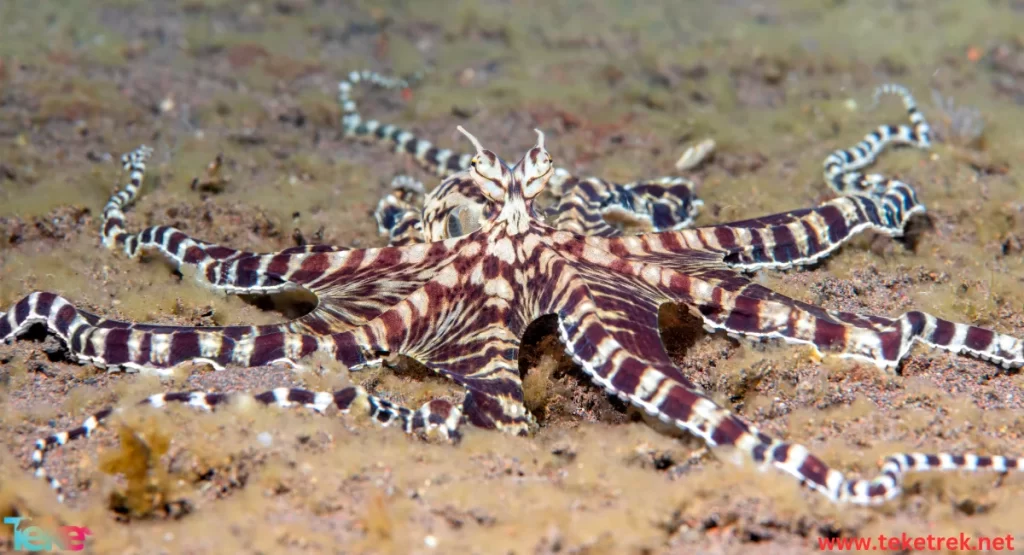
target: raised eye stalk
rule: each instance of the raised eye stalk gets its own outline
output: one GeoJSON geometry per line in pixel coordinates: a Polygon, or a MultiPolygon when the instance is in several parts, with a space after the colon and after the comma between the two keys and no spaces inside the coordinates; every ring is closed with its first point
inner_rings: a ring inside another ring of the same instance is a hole
{"type": "Polygon", "coordinates": [[[471,142],[477,150],[477,155],[481,155],[486,150],[481,144],[477,138],[466,130],[465,130],[461,125],[457,126],[457,130],[466,136],[471,142]]]}

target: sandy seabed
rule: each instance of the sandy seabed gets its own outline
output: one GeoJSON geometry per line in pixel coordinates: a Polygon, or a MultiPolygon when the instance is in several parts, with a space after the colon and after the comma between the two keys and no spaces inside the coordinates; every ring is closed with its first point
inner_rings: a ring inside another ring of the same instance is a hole
{"type": "MultiPolygon", "coordinates": [[[[851,146],[875,126],[905,120],[895,100],[871,110],[871,93],[878,84],[897,81],[913,90],[941,139],[931,151],[888,151],[875,169],[913,184],[929,211],[904,242],[871,235],[854,241],[814,269],[762,273],[763,283],[787,295],[830,308],[895,316],[914,308],[1024,337],[1024,206],[1019,169],[1024,145],[1024,52],[1021,2],[871,2],[737,1],[712,4],[603,2],[331,2],[310,0],[45,3],[13,0],[0,6],[0,307],[6,309],[31,290],[52,290],[101,315],[136,321],[201,325],[278,322],[280,313],[206,292],[155,260],[139,262],[101,248],[97,239],[101,207],[121,181],[116,158],[142,142],[158,149],[129,225],[171,224],[199,238],[250,250],[279,250],[304,240],[355,246],[382,245],[370,214],[394,175],[409,172],[433,184],[404,157],[341,138],[335,94],[338,79],[353,68],[400,73],[432,68],[412,95],[356,93],[366,113],[407,126],[444,147],[464,147],[453,128],[461,123],[498,152],[513,158],[532,144],[534,127],[544,128],[557,163],[576,171],[622,181],[669,174],[683,147],[707,137],[719,143],[714,158],[692,174],[705,205],[697,224],[723,222],[815,205],[831,195],[820,177],[821,161],[833,149],[851,146]],[[222,153],[224,184],[189,186],[222,153]]],[[[278,386],[333,387],[353,381],[407,406],[462,393],[401,360],[392,369],[356,374],[326,363],[322,371],[299,374],[283,369],[190,369],[169,382],[69,364],[54,341],[37,334],[0,348],[0,514],[32,515],[40,525],[88,525],[92,553],[358,552],[363,553],[650,553],[819,551],[819,537],[1011,536],[1024,542],[1024,477],[961,473],[912,476],[904,496],[879,508],[836,507],[780,474],[736,467],[690,438],[656,428],[588,382],[543,332],[522,359],[530,406],[543,425],[534,437],[520,439],[472,429],[458,446],[422,442],[358,419],[271,409],[233,409],[210,414],[132,409],[91,439],[54,451],[46,467],[65,484],[70,498],[63,506],[28,470],[32,442],[110,404],[122,406],[165,389],[260,390],[278,386]]],[[[681,368],[712,395],[772,435],[806,445],[845,473],[871,475],[886,452],[912,450],[1024,455],[1024,377],[969,358],[916,348],[894,376],[869,366],[818,359],[802,348],[745,345],[696,331],[677,311],[665,310],[663,338],[681,368]]],[[[0,551],[12,548],[9,527],[0,527],[0,551]]]]}

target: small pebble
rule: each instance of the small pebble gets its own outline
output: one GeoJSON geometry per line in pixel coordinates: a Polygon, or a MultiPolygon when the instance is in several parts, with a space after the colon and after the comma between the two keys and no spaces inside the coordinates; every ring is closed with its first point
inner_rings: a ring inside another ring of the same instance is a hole
{"type": "Polygon", "coordinates": [[[172,97],[168,96],[159,103],[159,109],[162,113],[166,113],[172,111],[175,107],[175,103],[172,97]]]}
{"type": "Polygon", "coordinates": [[[265,447],[269,447],[272,445],[273,441],[272,435],[268,432],[260,432],[257,437],[258,442],[265,447]]]}
{"type": "Polygon", "coordinates": [[[680,171],[687,171],[698,167],[712,156],[716,147],[716,143],[713,139],[707,138],[686,149],[675,165],[676,169],[680,171]]]}

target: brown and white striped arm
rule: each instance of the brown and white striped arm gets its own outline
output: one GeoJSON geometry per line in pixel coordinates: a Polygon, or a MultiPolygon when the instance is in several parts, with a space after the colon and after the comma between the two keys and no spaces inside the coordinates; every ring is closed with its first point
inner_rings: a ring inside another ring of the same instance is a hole
{"type": "MultiPolygon", "coordinates": [[[[849,195],[830,200],[815,208],[798,210],[747,220],[679,231],[674,239],[681,248],[696,248],[711,252],[720,252],[724,263],[732,268],[748,272],[763,269],[785,269],[813,264],[828,256],[851,238],[864,231],[872,231],[894,237],[902,236],[911,217],[924,212],[925,208],[918,200],[913,188],[899,181],[889,179],[881,195],[849,195]]],[[[662,245],[673,243],[671,239],[663,235],[662,245]]]]}
{"type": "Polygon", "coordinates": [[[613,255],[567,237],[560,251],[572,253],[570,263],[551,255],[547,262],[563,276],[572,268],[572,279],[564,278],[543,294],[541,303],[559,316],[559,330],[568,354],[602,387],[663,421],[699,436],[711,447],[730,446],[734,457],[761,467],[775,467],[836,502],[875,505],[899,495],[904,473],[934,470],[993,470],[1002,473],[1024,469],[1020,459],[997,456],[901,453],[885,457],[879,476],[868,479],[847,478],[801,446],[773,439],[706,396],[674,367],[659,339],[656,308],[665,302],[678,302],[695,308],[710,328],[748,337],[775,337],[794,343],[809,344],[820,350],[888,365],[905,355],[912,340],[1014,366],[1022,365],[1021,341],[980,328],[942,321],[921,313],[910,313],[897,320],[830,313],[814,306],[814,312],[802,310],[796,300],[782,305],[774,292],[772,302],[743,294],[743,289],[728,291],[674,270],[623,261],[614,277],[604,271],[613,255]]]}
{"type": "MultiPolygon", "coordinates": [[[[555,206],[556,227],[586,234],[617,235],[623,233],[618,224],[625,223],[636,231],[662,231],[679,229],[690,226],[702,203],[696,198],[693,183],[683,177],[663,177],[619,184],[596,178],[576,178],[567,169],[557,168],[548,185],[559,200],[555,206]]],[[[417,74],[407,79],[388,77],[369,70],[351,72],[346,80],[339,82],[339,100],[343,113],[341,123],[344,136],[366,141],[388,143],[395,152],[411,156],[416,163],[436,176],[447,177],[469,169],[472,155],[441,148],[398,126],[371,119],[364,119],[352,97],[353,88],[362,83],[386,90],[407,90],[421,80],[423,74],[417,74]]],[[[406,220],[387,218],[389,225],[403,228],[392,232],[389,226],[381,233],[390,237],[400,236],[402,244],[410,243],[416,235],[408,235],[406,220]]],[[[483,209],[473,206],[471,210],[478,214],[483,209]]]]}
{"type": "MultiPolygon", "coordinates": [[[[517,434],[528,433],[536,425],[525,408],[517,361],[521,339],[532,321],[549,314],[557,316],[560,337],[568,353],[602,387],[659,418],[704,439],[711,446],[733,446],[740,458],[764,467],[778,468],[834,501],[875,505],[898,494],[903,473],[920,470],[1016,470],[1022,466],[1017,458],[968,455],[897,454],[885,459],[880,476],[869,479],[846,478],[800,446],[772,439],[705,396],[668,357],[658,331],[658,310],[664,303],[680,303],[702,319],[708,329],[754,340],[771,339],[814,347],[819,353],[865,361],[889,369],[899,364],[915,342],[988,360],[1009,369],[1024,366],[1024,349],[1019,339],[980,327],[942,320],[916,310],[895,318],[827,310],[789,298],[747,280],[740,271],[807,263],[828,254],[852,234],[871,227],[897,236],[909,215],[922,210],[910,186],[897,181],[810,209],[709,228],[608,238],[587,236],[550,227],[539,218],[533,203],[556,172],[539,130],[537,145],[511,167],[461,127],[476,149],[471,169],[442,183],[438,198],[427,198],[423,238],[445,240],[372,249],[312,249],[262,255],[251,279],[259,287],[300,286],[316,296],[319,304],[309,315],[278,326],[204,328],[148,325],[108,320],[79,310],[54,293],[32,293],[0,315],[0,340],[8,341],[37,322],[46,325],[81,362],[161,371],[189,361],[256,366],[281,362],[296,364],[309,353],[324,352],[353,369],[377,363],[389,354],[410,356],[468,390],[460,411],[471,424],[517,434]],[[479,214],[458,212],[475,203],[486,207],[479,214]],[[463,202],[445,203],[463,194],[463,202]]],[[[262,400],[328,407],[337,394],[282,390],[262,400]]],[[[135,194],[130,192],[111,209],[103,228],[114,244],[130,243],[121,209],[135,194]]],[[[166,231],[158,242],[165,252],[191,264],[213,257],[210,245],[171,249],[166,231]]],[[[89,433],[102,418],[41,444],[32,465],[39,469],[45,448],[89,433]]],[[[208,394],[172,394],[175,401],[212,406],[208,394]]],[[[435,423],[452,433],[453,408],[443,404],[435,423]]],[[[142,179],[137,160],[130,187],[136,192],[142,179]]],[[[397,418],[416,428],[415,417],[396,409],[397,418]]],[[[229,278],[238,280],[240,263],[232,259],[229,278]]]]}
{"type": "Polygon", "coordinates": [[[344,251],[343,247],[312,245],[292,248],[270,254],[251,253],[195,239],[170,226],[152,226],[138,233],[130,233],[127,229],[125,210],[134,203],[144,179],[145,161],[153,152],[149,147],[143,146],[122,157],[125,170],[129,172],[129,182],[110,198],[103,211],[102,243],[109,248],[119,248],[133,259],[145,252],[157,252],[179,269],[189,266],[196,280],[208,287],[229,294],[269,294],[296,287],[303,283],[304,274],[298,268],[307,256],[344,251]]]}
{"type": "Polygon", "coordinates": [[[167,375],[177,366],[187,363],[206,363],[220,370],[230,364],[247,367],[283,364],[298,366],[300,359],[318,351],[328,352],[353,369],[380,363],[380,357],[375,355],[385,350],[372,343],[361,344],[356,341],[365,338],[342,335],[326,337],[291,331],[288,324],[259,326],[194,327],[139,324],[103,318],[78,308],[61,296],[48,292],[36,292],[24,297],[7,312],[0,315],[0,341],[7,342],[24,333],[33,325],[42,324],[66,346],[72,358],[83,364],[90,364],[103,368],[128,370],[167,375]]]}
{"type": "Polygon", "coordinates": [[[880,192],[889,180],[878,174],[861,174],[859,170],[873,163],[884,148],[890,144],[911,146],[927,150],[931,145],[931,129],[924,116],[918,109],[916,102],[909,90],[902,86],[894,84],[884,84],[876,89],[874,96],[874,105],[878,105],[881,95],[895,95],[901,99],[910,121],[910,125],[882,125],[870,133],[860,142],[852,148],[838,150],[827,157],[824,163],[824,179],[838,194],[850,194],[880,192]]]}
{"type": "MultiPolygon", "coordinates": [[[[459,431],[462,415],[458,408],[443,399],[430,401],[414,411],[368,393],[360,386],[351,386],[332,392],[314,391],[298,388],[279,388],[255,394],[242,393],[172,392],[156,394],[142,400],[137,404],[159,409],[174,404],[181,404],[210,412],[231,403],[240,404],[249,402],[286,408],[296,406],[308,408],[320,414],[326,413],[333,405],[341,414],[363,413],[376,423],[384,427],[395,425],[407,433],[457,442],[461,436],[459,431]]],[[[93,414],[79,426],[37,440],[31,456],[32,466],[35,476],[48,482],[61,502],[64,498],[64,488],[59,481],[47,474],[45,460],[48,452],[73,440],[87,438],[111,418],[122,412],[120,408],[108,407],[93,414]]]]}

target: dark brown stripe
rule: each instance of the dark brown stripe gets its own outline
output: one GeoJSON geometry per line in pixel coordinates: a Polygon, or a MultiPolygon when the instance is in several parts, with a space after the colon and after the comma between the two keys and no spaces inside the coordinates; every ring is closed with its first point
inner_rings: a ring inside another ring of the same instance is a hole
{"type": "Polygon", "coordinates": [[[317,341],[314,337],[307,335],[303,335],[301,339],[302,341],[302,347],[301,356],[304,357],[316,351],[318,347],[317,341]]]}
{"type": "Polygon", "coordinates": [[[167,247],[166,249],[168,252],[176,254],[180,245],[187,237],[184,233],[178,232],[174,232],[168,241],[167,247]]]}
{"type": "Polygon", "coordinates": [[[571,347],[573,352],[579,360],[589,363],[593,361],[596,353],[596,346],[581,333],[578,327],[574,327],[568,331],[570,332],[569,336],[571,339],[571,347]]]}
{"type": "Polygon", "coordinates": [[[868,496],[872,498],[880,498],[885,496],[888,491],[888,487],[883,484],[874,484],[869,487],[868,492],[868,496]]]}
{"type": "Polygon", "coordinates": [[[735,445],[742,436],[749,431],[749,426],[734,415],[726,415],[712,432],[710,437],[712,442],[718,445],[735,445]]]}
{"type": "Polygon", "coordinates": [[[796,240],[791,230],[786,226],[780,225],[772,228],[775,245],[773,252],[774,259],[778,262],[788,262],[800,258],[802,255],[798,248],[796,240]]]}
{"type": "MultiPolygon", "coordinates": [[[[37,296],[35,308],[35,313],[41,316],[48,318],[50,314],[54,300],[56,299],[56,295],[48,292],[42,292],[37,296]]],[[[0,337],[2,337],[1,333],[0,337]]]]}
{"type": "Polygon", "coordinates": [[[339,361],[344,365],[351,368],[357,366],[366,364],[367,358],[362,353],[362,347],[357,343],[350,333],[335,335],[334,338],[335,347],[334,354],[335,359],[339,361]]]}
{"type": "Polygon", "coordinates": [[[878,211],[878,206],[875,201],[866,199],[856,199],[858,205],[864,213],[864,217],[870,222],[877,225],[886,225],[886,222],[883,222],[881,216],[878,211]]]}
{"type": "MultiPolygon", "coordinates": [[[[737,245],[736,240],[736,232],[728,226],[717,226],[714,228],[714,234],[719,244],[725,249],[730,251],[736,248],[737,245]]],[[[756,233],[753,237],[759,237],[756,233]]]]}
{"type": "Polygon", "coordinates": [[[812,454],[808,454],[798,470],[799,473],[812,482],[821,486],[826,487],[829,468],[824,462],[812,454]]]}
{"type": "Polygon", "coordinates": [[[286,275],[287,273],[291,256],[279,254],[273,257],[267,267],[267,273],[272,276],[282,277],[286,275]]]}
{"type": "Polygon", "coordinates": [[[911,336],[920,336],[922,333],[926,324],[927,320],[926,316],[922,313],[918,311],[912,311],[914,312],[909,312],[904,316],[910,325],[910,332],[911,336]]]}
{"type": "Polygon", "coordinates": [[[203,247],[209,257],[219,260],[224,259],[239,253],[237,250],[227,247],[216,245],[210,245],[203,247]]]}
{"type": "Polygon", "coordinates": [[[898,193],[903,200],[902,206],[904,211],[908,211],[918,204],[914,191],[908,187],[899,187],[896,192],[898,193]]]}
{"type": "Polygon", "coordinates": [[[183,261],[188,264],[194,264],[204,259],[206,255],[202,248],[193,245],[188,248],[182,258],[183,261]]]}
{"type": "Polygon", "coordinates": [[[663,414],[674,420],[681,421],[686,421],[690,419],[694,405],[700,397],[692,391],[686,388],[676,385],[671,385],[671,389],[664,399],[658,407],[659,411],[663,414]]]}
{"type": "Polygon", "coordinates": [[[256,256],[250,256],[237,260],[234,265],[235,267],[235,277],[233,284],[240,287],[250,287],[257,284],[260,274],[261,259],[256,256]]]}
{"type": "Polygon", "coordinates": [[[107,364],[121,364],[131,361],[128,345],[128,341],[131,333],[129,329],[113,329],[108,332],[105,339],[103,358],[107,364]]]}
{"type": "Polygon", "coordinates": [[[165,394],[163,398],[166,403],[174,402],[183,403],[187,402],[191,400],[191,393],[187,392],[172,392],[165,394]]]}
{"type": "Polygon", "coordinates": [[[184,361],[199,357],[201,353],[198,333],[189,331],[187,332],[176,332],[171,335],[169,365],[174,365],[184,361]]]}
{"type": "Polygon", "coordinates": [[[15,322],[19,325],[23,324],[28,318],[31,312],[31,298],[27,296],[21,299],[15,306],[14,310],[15,322]]]}
{"type": "Polygon", "coordinates": [[[679,235],[675,233],[667,233],[659,234],[658,237],[662,244],[661,248],[671,252],[678,252],[682,250],[686,250],[679,239],[679,235]]]}
{"type": "Polygon", "coordinates": [[[285,357],[284,346],[284,335],[279,333],[258,336],[254,341],[253,351],[249,361],[249,366],[260,366],[285,357]]]}
{"type": "Polygon", "coordinates": [[[357,396],[357,390],[353,387],[347,387],[334,393],[334,401],[339,410],[348,410],[350,406],[357,396]]]}
{"type": "Polygon", "coordinates": [[[733,331],[746,332],[755,332],[768,331],[760,328],[760,317],[761,304],[759,300],[745,296],[737,296],[735,299],[735,306],[730,312],[724,324],[725,327],[733,331]]]}
{"type": "Polygon", "coordinates": [[[481,262],[481,267],[484,278],[491,280],[495,278],[501,273],[502,265],[501,261],[496,256],[485,256],[481,262]]]}
{"type": "Polygon", "coordinates": [[[306,405],[310,405],[314,403],[315,399],[315,394],[308,390],[293,388],[289,390],[287,399],[291,402],[306,405]]]}
{"type": "MultiPolygon", "coordinates": [[[[321,335],[327,335],[341,331],[335,328],[336,324],[324,317],[322,311],[317,311],[302,317],[301,322],[310,332],[321,335]]],[[[334,316],[338,316],[332,312],[330,313],[334,316]]],[[[331,309],[324,309],[329,311],[331,309]]]]}
{"type": "Polygon", "coordinates": [[[312,254],[303,260],[299,269],[289,276],[289,280],[298,283],[308,283],[322,276],[330,264],[329,257],[325,254],[312,254]]]}
{"type": "Polygon", "coordinates": [[[68,441],[76,440],[86,435],[87,430],[84,426],[80,426],[73,429],[68,432],[68,441]]]}
{"type": "Polygon", "coordinates": [[[383,424],[388,422],[393,418],[394,414],[391,409],[392,407],[384,400],[376,400],[371,399],[371,407],[375,407],[372,411],[373,415],[377,421],[383,424]]]}
{"type": "Polygon", "coordinates": [[[613,387],[617,390],[631,395],[635,394],[641,378],[647,366],[634,358],[630,357],[624,360],[619,366],[611,381],[613,387]]]}
{"type": "Polygon", "coordinates": [[[848,229],[844,217],[838,208],[832,205],[826,205],[819,208],[819,213],[827,225],[827,232],[828,238],[831,243],[835,243],[841,241],[848,233],[848,229]]]}
{"type": "Polygon", "coordinates": [[[213,407],[224,404],[230,400],[229,394],[221,393],[208,393],[205,397],[207,404],[213,407]]]}
{"type": "Polygon", "coordinates": [[[894,362],[898,360],[900,355],[900,350],[903,344],[901,335],[898,330],[879,334],[881,345],[883,358],[888,361],[894,362]]]}
{"type": "Polygon", "coordinates": [[[985,351],[990,347],[994,338],[994,332],[986,329],[970,326],[966,335],[964,344],[969,348],[978,351],[985,351]]]}
{"type": "MultiPolygon", "coordinates": [[[[217,360],[218,364],[225,365],[233,361],[233,353],[236,346],[236,338],[230,336],[226,330],[221,336],[220,346],[216,360],[217,360]]],[[[237,335],[239,338],[245,335],[241,328],[235,331],[231,328],[228,329],[232,331],[231,335],[237,335]]]]}
{"type": "Polygon", "coordinates": [[[397,311],[391,310],[379,315],[379,320],[384,329],[386,343],[401,342],[404,335],[404,323],[401,317],[397,311]]]}
{"type": "Polygon", "coordinates": [[[751,452],[752,457],[756,463],[760,463],[765,461],[765,452],[767,449],[768,445],[761,443],[753,448],[751,452]]]}
{"type": "Polygon", "coordinates": [[[949,345],[955,335],[956,327],[954,323],[941,319],[937,319],[936,326],[929,339],[928,340],[935,344],[942,346],[949,345]]]}
{"type": "Polygon", "coordinates": [[[436,146],[431,146],[424,154],[424,161],[429,162],[436,163],[439,150],[436,146]]]}
{"type": "Polygon", "coordinates": [[[254,399],[259,402],[263,404],[268,405],[276,402],[276,396],[273,391],[267,391],[256,395],[254,395],[254,399]]]}
{"type": "Polygon", "coordinates": [[[251,334],[251,328],[244,326],[232,326],[230,327],[222,328],[220,331],[221,335],[227,338],[236,340],[251,334]]]}
{"type": "Polygon", "coordinates": [[[152,333],[144,333],[139,347],[139,351],[137,354],[137,358],[135,362],[142,364],[150,362],[152,339],[152,333]]]}
{"type": "Polygon", "coordinates": [[[419,140],[414,137],[404,143],[406,144],[404,146],[406,152],[409,154],[415,155],[418,145],[419,140]]]}
{"type": "Polygon", "coordinates": [[[97,355],[95,348],[91,339],[92,334],[95,332],[96,328],[83,326],[81,329],[83,332],[80,336],[77,332],[76,335],[79,339],[80,345],[80,352],[86,356],[93,357],[97,355]]]}
{"type": "Polygon", "coordinates": [[[381,267],[392,267],[398,264],[401,258],[401,250],[396,248],[384,248],[379,250],[376,257],[373,261],[371,265],[372,268],[381,267]]]}
{"type": "Polygon", "coordinates": [[[787,461],[791,444],[783,443],[776,446],[773,450],[773,459],[777,462],[783,463],[787,461]]]}
{"type": "Polygon", "coordinates": [[[821,351],[830,351],[842,349],[846,344],[847,329],[840,324],[819,317],[815,319],[814,343],[821,351]]]}

